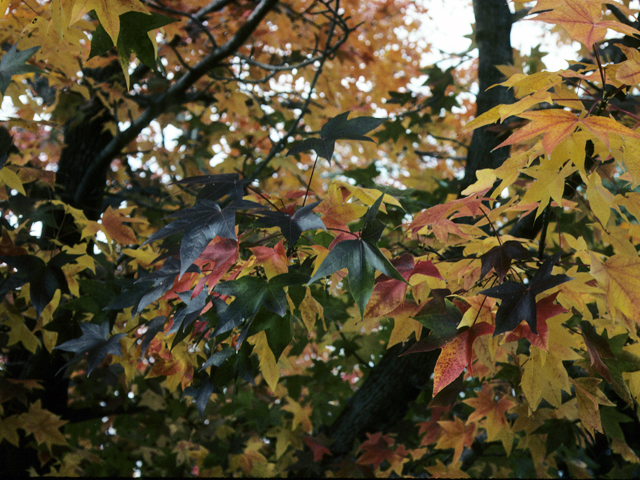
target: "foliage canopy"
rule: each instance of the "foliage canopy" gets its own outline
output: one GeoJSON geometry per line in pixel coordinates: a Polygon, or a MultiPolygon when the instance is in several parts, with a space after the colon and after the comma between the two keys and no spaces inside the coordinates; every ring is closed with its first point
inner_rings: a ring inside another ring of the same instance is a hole
{"type": "Polygon", "coordinates": [[[357,476],[423,475],[457,477],[634,476],[639,472],[638,405],[640,394],[640,204],[639,11],[630,0],[542,0],[507,4],[504,0],[474,0],[477,35],[469,51],[450,56],[445,66],[419,64],[429,47],[420,38],[422,3],[409,1],[305,0],[291,1],[161,0],[2,0],[0,90],[16,109],[0,130],[0,205],[3,211],[0,250],[0,448],[7,472],[69,475],[244,476],[322,475],[357,476]],[[545,71],[539,47],[505,65],[486,57],[486,46],[512,54],[507,32],[526,16],[552,25],[558,42],[579,42],[581,60],[560,71],[545,71]],[[507,41],[489,35],[488,12],[506,25],[507,41]],[[487,153],[472,161],[473,151],[481,140],[487,153]],[[378,415],[373,425],[360,419],[378,415]]]}

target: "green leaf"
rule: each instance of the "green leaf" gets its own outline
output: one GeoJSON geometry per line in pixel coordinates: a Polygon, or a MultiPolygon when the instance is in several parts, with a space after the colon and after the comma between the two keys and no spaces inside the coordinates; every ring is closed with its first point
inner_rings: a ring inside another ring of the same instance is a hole
{"type": "Polygon", "coordinates": [[[45,73],[39,68],[31,65],[27,65],[26,61],[40,49],[40,46],[35,46],[19,52],[15,43],[2,57],[0,60],[0,93],[4,94],[10,83],[12,76],[27,73],[45,73]]]}
{"type": "Polygon", "coordinates": [[[369,244],[362,239],[346,240],[339,243],[333,248],[318,269],[315,275],[309,280],[308,284],[312,284],[317,280],[332,274],[341,269],[347,268],[348,274],[349,287],[351,294],[363,315],[367,304],[373,290],[375,278],[375,271],[377,270],[388,276],[404,282],[405,280],[378,248],[369,244]]]}
{"type": "MultiPolygon", "coordinates": [[[[139,12],[130,11],[120,15],[120,31],[117,43],[118,56],[124,61],[124,65],[128,65],[131,53],[135,54],[143,64],[156,71],[157,64],[155,47],[148,35],[149,31],[156,29],[177,21],[177,20],[157,13],[147,14],[139,12]]],[[[102,55],[114,46],[111,38],[100,23],[93,34],[89,58],[102,55]]]]}
{"type": "Polygon", "coordinates": [[[285,315],[287,307],[286,294],[284,288],[290,285],[302,284],[309,278],[305,275],[294,273],[287,273],[273,277],[269,282],[265,279],[253,276],[246,276],[239,279],[220,283],[214,288],[214,292],[223,295],[229,295],[235,297],[228,307],[219,313],[219,320],[211,336],[216,336],[226,332],[242,324],[244,320],[254,316],[262,306],[281,317],[285,315]]]}
{"type": "Polygon", "coordinates": [[[303,141],[293,147],[288,151],[287,155],[294,155],[311,149],[316,151],[317,155],[330,161],[334,151],[336,140],[353,140],[374,142],[376,141],[364,135],[388,120],[385,118],[362,117],[346,120],[351,112],[347,111],[331,119],[322,126],[320,133],[320,138],[310,138],[303,141]]]}

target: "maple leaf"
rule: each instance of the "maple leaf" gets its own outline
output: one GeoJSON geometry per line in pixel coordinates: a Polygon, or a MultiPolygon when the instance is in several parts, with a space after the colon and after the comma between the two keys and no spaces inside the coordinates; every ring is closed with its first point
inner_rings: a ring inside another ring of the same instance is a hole
{"type": "Polygon", "coordinates": [[[558,252],[543,263],[528,284],[524,284],[508,281],[500,285],[478,292],[484,295],[502,300],[496,315],[494,336],[515,329],[522,320],[526,320],[533,332],[537,333],[536,295],[572,279],[565,274],[551,275],[552,268],[562,254],[558,252]]]}
{"type": "Polygon", "coordinates": [[[405,280],[405,283],[394,278],[390,278],[383,274],[376,279],[373,291],[365,312],[365,318],[370,317],[376,317],[387,314],[391,312],[401,305],[405,298],[409,280],[415,274],[425,275],[441,279],[443,279],[440,273],[431,261],[420,261],[416,264],[412,255],[408,254],[404,254],[391,260],[392,264],[405,280]]]}
{"type": "Polygon", "coordinates": [[[628,318],[631,318],[640,323],[640,260],[637,255],[632,257],[620,254],[616,254],[607,259],[604,264],[591,252],[591,266],[590,273],[595,278],[606,293],[607,299],[612,316],[616,317],[616,312],[620,312],[628,318]]]}
{"type": "Polygon", "coordinates": [[[254,316],[262,306],[281,317],[285,315],[287,306],[285,287],[306,282],[309,277],[296,273],[288,273],[279,275],[267,281],[261,278],[253,276],[246,276],[239,279],[220,283],[214,288],[214,292],[223,295],[229,295],[236,298],[220,313],[218,323],[215,328],[212,336],[216,336],[226,332],[240,325],[244,320],[254,316]]]}
{"type": "Polygon", "coordinates": [[[37,52],[41,48],[38,46],[21,51],[17,51],[17,44],[14,44],[2,57],[0,60],[0,92],[4,95],[11,81],[12,76],[27,73],[45,73],[39,68],[31,65],[27,65],[26,61],[37,52]]]}
{"type": "Polygon", "coordinates": [[[589,116],[580,118],[570,111],[554,109],[552,110],[525,112],[517,115],[533,121],[518,130],[493,150],[510,145],[519,144],[543,133],[542,145],[546,154],[550,155],[556,146],[575,132],[578,126],[584,127],[609,148],[610,144],[609,137],[614,134],[636,139],[640,138],[640,134],[607,117],[589,116]]]}
{"type": "MultiPolygon", "coordinates": [[[[148,13],[146,7],[138,0],[80,0],[75,2],[71,11],[71,18],[69,23],[73,24],[81,19],[92,10],[94,10],[101,25],[104,29],[111,39],[113,44],[117,44],[121,28],[120,16],[130,11],[148,13]]],[[[137,28],[134,24],[132,28],[137,28]]]]}
{"type": "Polygon", "coordinates": [[[106,234],[120,244],[127,245],[136,244],[137,240],[135,234],[131,228],[123,224],[123,222],[132,221],[119,210],[114,210],[109,206],[102,216],[101,220],[106,234]]]}
{"type": "Polygon", "coordinates": [[[436,444],[436,448],[441,449],[445,449],[454,448],[454,453],[452,461],[455,464],[459,459],[462,453],[465,448],[470,448],[474,440],[477,428],[476,423],[468,420],[467,425],[459,418],[455,417],[453,421],[438,421],[437,423],[441,428],[441,433],[436,444]]]}
{"type": "Polygon", "coordinates": [[[202,273],[209,272],[209,274],[200,279],[194,290],[193,295],[198,295],[206,282],[210,293],[214,287],[229,269],[238,259],[239,254],[238,250],[239,246],[237,241],[221,237],[216,237],[205,249],[198,258],[195,263],[201,267],[202,273]]]}
{"type": "Polygon", "coordinates": [[[356,463],[363,465],[373,465],[374,469],[378,469],[382,462],[391,460],[393,458],[395,451],[391,448],[395,441],[389,436],[378,432],[373,434],[367,433],[368,439],[361,444],[356,452],[365,452],[357,459],[356,463]]]}
{"type": "Polygon", "coordinates": [[[168,217],[178,217],[178,219],[163,227],[148,238],[142,246],[154,241],[164,238],[174,233],[183,232],[184,236],[180,244],[180,267],[179,278],[183,275],[205,249],[211,240],[218,236],[236,240],[235,225],[235,217],[237,209],[246,208],[259,208],[259,204],[251,202],[244,202],[232,203],[223,209],[215,202],[208,200],[201,200],[194,206],[168,217]]]}
{"type": "Polygon", "coordinates": [[[597,386],[601,383],[601,379],[593,378],[578,378],[569,380],[574,385],[578,406],[578,415],[582,423],[592,435],[594,430],[604,434],[601,421],[599,405],[611,406],[615,406],[597,386]]]}
{"type": "Polygon", "coordinates": [[[602,21],[602,0],[560,0],[551,4],[546,1],[540,1],[529,13],[536,13],[553,5],[553,10],[541,13],[534,19],[559,25],[565,29],[572,39],[582,43],[590,50],[594,44],[604,39],[607,29],[611,28],[627,35],[633,36],[640,33],[635,29],[620,22],[608,21],[602,21]]]}
{"type": "MultiPolygon", "coordinates": [[[[177,20],[154,12],[149,14],[133,11],[129,11],[119,16],[120,30],[117,40],[117,49],[121,65],[128,68],[130,54],[135,53],[142,63],[153,70],[157,70],[156,55],[156,48],[150,38],[148,32],[177,21],[177,20]]],[[[105,29],[100,23],[92,35],[90,58],[103,55],[114,46],[114,42],[105,29]]]]}
{"type": "Polygon", "coordinates": [[[68,366],[84,358],[87,358],[87,364],[88,376],[101,363],[108,354],[122,356],[122,348],[119,340],[126,335],[122,333],[109,337],[110,326],[108,322],[104,322],[100,325],[85,323],[80,323],[80,327],[83,333],[81,337],[66,342],[54,348],[57,349],[75,353],[74,358],[59,369],[61,371],[68,366]]]}
{"type": "Polygon", "coordinates": [[[363,316],[366,306],[374,288],[375,269],[388,276],[402,282],[406,281],[379,249],[376,244],[384,228],[383,223],[376,219],[377,212],[383,197],[382,194],[363,217],[365,221],[359,238],[352,240],[344,240],[335,245],[308,283],[308,285],[323,277],[330,275],[346,267],[348,271],[349,290],[363,316]]]}
{"type": "Polygon", "coordinates": [[[568,311],[559,304],[554,304],[557,292],[538,301],[536,305],[536,320],[537,334],[533,333],[527,323],[521,323],[511,332],[507,334],[504,341],[507,342],[517,341],[521,338],[526,338],[533,345],[544,350],[548,350],[549,330],[547,323],[548,319],[560,314],[568,311]]]}
{"type": "Polygon", "coordinates": [[[514,241],[507,241],[504,244],[494,247],[485,254],[481,256],[481,269],[480,278],[484,278],[493,268],[498,275],[498,279],[501,284],[510,268],[512,260],[527,260],[531,258],[529,252],[520,242],[514,241]]]}
{"type": "Polygon", "coordinates": [[[482,389],[476,398],[465,399],[463,402],[475,409],[469,416],[467,422],[478,421],[486,417],[486,419],[483,425],[487,432],[488,441],[492,441],[500,437],[502,430],[511,430],[505,415],[507,411],[516,405],[516,401],[508,395],[504,395],[497,401],[495,401],[495,395],[493,387],[489,384],[484,384],[482,389]]]}
{"type": "MultiPolygon", "coordinates": [[[[418,341],[400,356],[415,353],[433,351],[438,348],[442,349],[434,369],[433,396],[435,396],[444,388],[456,379],[470,364],[473,353],[473,344],[476,338],[493,332],[493,326],[485,322],[476,323],[471,328],[467,327],[457,328],[462,318],[462,313],[453,303],[445,298],[446,313],[434,313],[415,317],[415,319],[431,330],[429,336],[418,341]]],[[[435,304],[433,308],[437,308],[435,304]]]]}
{"type": "Polygon", "coordinates": [[[240,178],[239,174],[233,173],[227,174],[205,175],[190,177],[173,183],[180,185],[204,185],[197,194],[197,200],[204,200],[217,201],[228,195],[231,200],[242,200],[244,193],[244,187],[249,183],[249,179],[240,178]]]}
{"type": "Polygon", "coordinates": [[[332,455],[331,451],[322,443],[315,437],[309,435],[305,436],[303,440],[306,445],[312,450],[314,462],[320,462],[324,455],[332,455]]]}
{"type": "Polygon", "coordinates": [[[60,427],[68,422],[60,419],[60,417],[47,410],[42,409],[40,399],[30,405],[28,412],[20,414],[21,426],[28,434],[33,434],[38,444],[45,443],[51,452],[52,445],[67,445],[66,437],[60,431],[60,427]]]}
{"type": "Polygon", "coordinates": [[[275,211],[259,211],[255,213],[260,216],[257,221],[258,225],[265,227],[279,227],[289,246],[295,245],[303,231],[311,230],[318,230],[316,229],[327,230],[321,219],[313,213],[313,209],[322,201],[318,201],[302,207],[291,215],[285,212],[275,211]]]}
{"type": "Polygon", "coordinates": [[[352,140],[376,142],[369,137],[365,136],[365,134],[376,128],[386,121],[386,118],[362,117],[346,120],[351,112],[347,111],[332,118],[323,125],[320,131],[320,138],[310,138],[304,140],[290,149],[286,155],[294,155],[312,149],[316,152],[318,156],[326,159],[330,161],[334,151],[336,140],[352,140]]]}
{"type": "MultiPolygon", "coordinates": [[[[174,284],[180,271],[180,261],[173,257],[168,257],[160,269],[137,279],[135,283],[141,286],[137,289],[133,289],[129,290],[115,299],[113,304],[109,305],[109,309],[120,308],[137,304],[137,307],[132,312],[132,316],[135,316],[152,303],[167,293],[174,284]],[[153,284],[149,288],[149,283],[153,284]]],[[[193,265],[186,270],[199,272],[198,266],[193,265]]]]}
{"type": "Polygon", "coordinates": [[[219,392],[210,376],[203,380],[198,387],[190,386],[185,389],[182,398],[188,396],[196,399],[196,406],[201,418],[204,413],[207,404],[212,394],[219,392]]]}

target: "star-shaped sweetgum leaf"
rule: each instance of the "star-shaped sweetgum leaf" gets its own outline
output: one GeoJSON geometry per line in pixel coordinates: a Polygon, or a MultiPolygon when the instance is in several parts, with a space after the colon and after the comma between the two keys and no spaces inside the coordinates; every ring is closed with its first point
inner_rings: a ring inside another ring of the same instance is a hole
{"type": "Polygon", "coordinates": [[[375,217],[382,200],[382,194],[370,208],[363,218],[365,222],[359,237],[353,240],[344,240],[336,244],[329,253],[308,283],[310,284],[321,278],[332,274],[339,270],[346,268],[348,272],[349,289],[363,317],[366,306],[373,291],[375,280],[375,271],[378,270],[388,277],[407,283],[403,276],[399,273],[393,265],[382,253],[376,244],[385,226],[375,217]]]}
{"type": "Polygon", "coordinates": [[[81,337],[66,342],[56,347],[57,349],[75,353],[74,358],[60,369],[61,370],[83,358],[87,358],[87,375],[90,375],[93,370],[101,363],[108,354],[122,356],[122,349],[119,339],[126,335],[122,333],[109,337],[109,332],[110,328],[108,322],[104,322],[100,325],[85,323],[80,323],[80,327],[83,333],[81,337]]]}
{"type": "Polygon", "coordinates": [[[552,268],[560,257],[560,251],[545,261],[528,284],[524,284],[508,281],[500,285],[478,292],[484,295],[502,300],[496,315],[494,336],[505,332],[514,330],[522,320],[526,320],[530,327],[532,332],[537,334],[537,318],[536,295],[571,280],[566,274],[551,275],[552,268]]]}
{"type": "Polygon", "coordinates": [[[347,120],[350,112],[348,111],[334,117],[325,123],[321,129],[320,134],[320,138],[309,138],[297,144],[288,151],[286,155],[294,155],[311,149],[315,151],[317,155],[330,161],[334,151],[336,140],[352,140],[376,142],[369,137],[365,136],[365,134],[376,128],[386,121],[386,118],[362,117],[347,120]]]}
{"type": "Polygon", "coordinates": [[[313,213],[313,209],[322,202],[318,201],[302,207],[290,215],[286,212],[265,210],[257,212],[259,216],[257,222],[259,226],[266,227],[279,227],[289,246],[293,246],[299,239],[303,231],[318,229],[327,230],[321,219],[313,213]]]}
{"type": "Polygon", "coordinates": [[[235,227],[235,216],[237,211],[242,209],[261,208],[260,204],[247,201],[236,201],[228,205],[223,209],[215,202],[208,200],[201,200],[192,207],[173,214],[169,217],[178,217],[176,220],[163,227],[149,237],[143,245],[166,237],[175,233],[184,233],[180,246],[180,266],[179,277],[181,277],[200,255],[211,241],[217,236],[236,240],[235,227]]]}
{"type": "Polygon", "coordinates": [[[18,51],[15,43],[0,59],[0,93],[5,94],[6,90],[10,84],[12,77],[15,75],[34,72],[39,73],[44,73],[40,68],[26,64],[26,61],[38,51],[41,47],[37,46],[22,51],[18,51]]]}

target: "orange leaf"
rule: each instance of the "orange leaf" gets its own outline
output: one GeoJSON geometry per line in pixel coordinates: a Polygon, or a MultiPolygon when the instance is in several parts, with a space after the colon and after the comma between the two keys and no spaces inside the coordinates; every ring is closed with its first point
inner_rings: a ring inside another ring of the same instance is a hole
{"type": "Polygon", "coordinates": [[[516,405],[515,400],[506,394],[496,402],[495,399],[495,394],[492,386],[488,384],[484,384],[481,392],[479,392],[478,397],[464,400],[463,402],[475,409],[470,415],[467,422],[478,421],[486,417],[486,421],[484,422],[484,426],[487,432],[488,441],[492,441],[501,436],[502,430],[511,430],[505,415],[510,408],[516,405]]]}
{"type": "Polygon", "coordinates": [[[476,433],[476,423],[471,422],[467,425],[459,418],[455,416],[454,421],[439,421],[438,423],[442,428],[442,433],[435,447],[441,449],[454,448],[454,455],[452,461],[454,464],[458,461],[465,447],[470,448],[476,433]]]}
{"type": "Polygon", "coordinates": [[[102,223],[105,233],[112,239],[121,244],[128,245],[138,243],[133,230],[122,223],[126,221],[130,221],[132,220],[118,210],[114,210],[109,206],[102,216],[102,223]]]}
{"type": "Polygon", "coordinates": [[[559,25],[566,30],[573,40],[580,42],[589,49],[596,43],[604,39],[608,28],[614,29],[620,32],[632,36],[638,32],[634,29],[619,22],[602,21],[602,0],[560,0],[552,2],[545,0],[539,2],[530,13],[534,13],[552,6],[553,10],[539,14],[534,19],[559,25]]]}
{"type": "Polygon", "coordinates": [[[451,341],[442,347],[442,351],[439,357],[434,370],[433,391],[434,396],[458,377],[470,363],[473,352],[472,347],[473,343],[477,337],[493,333],[495,326],[482,322],[475,325],[470,329],[463,331],[451,341]]]}

